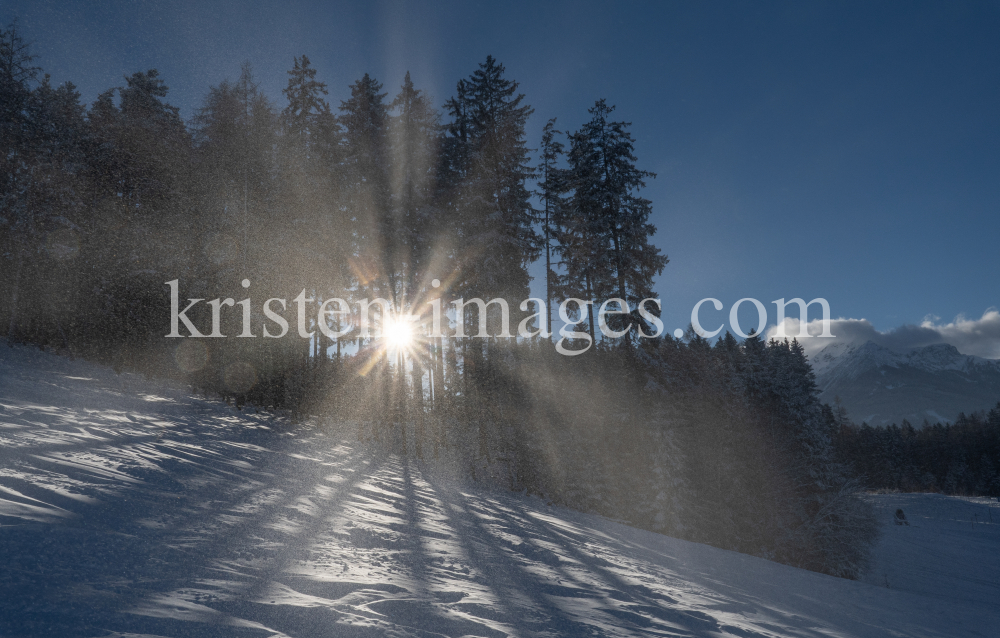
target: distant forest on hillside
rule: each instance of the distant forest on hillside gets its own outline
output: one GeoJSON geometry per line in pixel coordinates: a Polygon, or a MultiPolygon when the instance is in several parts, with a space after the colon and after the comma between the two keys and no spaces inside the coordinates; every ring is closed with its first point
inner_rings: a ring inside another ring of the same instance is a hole
{"type": "Polygon", "coordinates": [[[838,459],[844,463],[871,488],[912,492],[942,492],[948,494],[978,496],[1000,496],[1000,402],[988,412],[961,413],[955,423],[925,423],[918,428],[906,421],[886,427],[873,427],[866,424],[856,425],[841,417],[840,426],[834,440],[838,459]]]}

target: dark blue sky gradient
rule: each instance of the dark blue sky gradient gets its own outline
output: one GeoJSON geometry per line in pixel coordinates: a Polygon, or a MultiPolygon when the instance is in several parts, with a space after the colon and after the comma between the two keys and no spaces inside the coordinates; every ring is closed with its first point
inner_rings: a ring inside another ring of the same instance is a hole
{"type": "MultiPolygon", "coordinates": [[[[692,306],[702,297],[718,297],[728,306],[743,296],[768,302],[781,297],[827,297],[836,316],[866,318],[883,330],[934,315],[949,320],[962,313],[974,318],[1000,303],[1000,11],[998,3],[656,3],[621,6],[610,3],[360,3],[356,6],[327,3],[92,3],[6,0],[0,8],[4,23],[17,16],[43,67],[58,82],[73,80],[89,104],[101,90],[122,84],[122,75],[157,67],[171,90],[168,98],[189,119],[210,85],[238,75],[240,62],[250,60],[265,91],[280,105],[293,55],[307,54],[329,87],[333,106],[348,95],[348,84],[370,71],[394,96],[406,70],[440,105],[488,53],[500,59],[535,109],[528,132],[534,148],[546,118],[558,117],[560,127],[577,128],[598,97],[617,105],[617,116],[632,122],[641,167],[658,173],[643,194],[654,202],[656,242],[672,259],[658,283],[668,330],[686,326],[692,306]]],[[[705,326],[717,326],[724,313],[707,312],[705,326]]]]}

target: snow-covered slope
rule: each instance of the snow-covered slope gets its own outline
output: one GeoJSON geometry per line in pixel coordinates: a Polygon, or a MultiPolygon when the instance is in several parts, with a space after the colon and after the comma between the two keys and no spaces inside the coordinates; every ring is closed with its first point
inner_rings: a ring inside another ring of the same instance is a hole
{"type": "Polygon", "coordinates": [[[821,400],[832,403],[838,395],[854,421],[875,425],[900,424],[904,418],[917,427],[926,419],[932,423],[939,421],[954,421],[959,413],[992,408],[1000,399],[1000,361],[961,354],[955,347],[947,344],[937,344],[901,352],[895,351],[869,341],[862,344],[834,343],[812,356],[811,361],[821,393],[821,400]]]}
{"type": "MultiPolygon", "coordinates": [[[[978,497],[953,497],[937,494],[883,494],[873,497],[884,522],[893,520],[895,511],[904,511],[905,524],[887,526],[874,553],[874,563],[863,580],[877,585],[965,603],[971,602],[996,607],[1000,598],[1000,515],[1000,503],[996,498],[978,497]]],[[[1000,628],[994,628],[995,633],[1000,633],[1000,628]]]]}
{"type": "MultiPolygon", "coordinates": [[[[241,413],[218,402],[192,397],[186,390],[34,351],[0,347],[0,636],[385,636],[987,636],[1000,630],[1000,613],[980,599],[911,592],[895,581],[888,587],[838,579],[634,529],[597,517],[561,509],[517,494],[491,492],[437,478],[418,462],[361,449],[329,427],[290,425],[280,419],[241,413]]],[[[912,557],[933,569],[932,553],[912,557]]]]}

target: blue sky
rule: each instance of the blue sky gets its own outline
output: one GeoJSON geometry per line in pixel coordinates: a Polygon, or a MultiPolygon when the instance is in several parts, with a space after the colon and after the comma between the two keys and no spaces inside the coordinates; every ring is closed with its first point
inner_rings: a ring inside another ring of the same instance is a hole
{"type": "MultiPolygon", "coordinates": [[[[654,204],[655,242],[672,259],[657,284],[667,329],[686,327],[692,306],[705,296],[721,299],[726,310],[705,315],[704,325],[715,327],[740,297],[755,297],[768,304],[779,297],[826,297],[835,316],[869,320],[878,331],[931,319],[944,324],[961,315],[975,319],[1000,302],[1000,15],[998,3],[713,3],[530,3],[358,3],[62,2],[6,0],[0,8],[4,23],[16,15],[42,66],[58,82],[73,80],[89,104],[101,90],[121,84],[123,74],[156,67],[172,90],[167,98],[189,118],[210,86],[238,75],[240,62],[249,59],[265,91],[279,104],[293,56],[307,54],[329,87],[333,106],[348,95],[347,85],[369,71],[394,95],[405,72],[440,105],[488,53],[501,60],[535,109],[528,140],[536,148],[543,123],[553,116],[563,128],[578,128],[598,97],[616,105],[619,118],[632,122],[641,167],[659,174],[643,193],[654,204]]],[[[755,321],[747,304],[746,330],[755,321]]]]}

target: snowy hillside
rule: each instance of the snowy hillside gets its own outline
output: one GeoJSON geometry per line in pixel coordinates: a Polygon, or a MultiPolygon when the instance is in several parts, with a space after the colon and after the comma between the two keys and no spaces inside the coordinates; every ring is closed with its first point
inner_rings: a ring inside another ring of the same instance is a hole
{"type": "Polygon", "coordinates": [[[992,408],[1000,399],[1000,361],[961,354],[955,347],[947,344],[937,344],[902,352],[898,352],[869,341],[862,344],[834,343],[810,357],[823,401],[832,403],[838,395],[854,421],[878,425],[899,424],[905,418],[918,427],[925,419],[931,422],[954,421],[959,413],[992,408]]]}
{"type": "Polygon", "coordinates": [[[549,507],[537,499],[461,485],[428,474],[418,462],[361,449],[329,427],[292,426],[280,419],[239,412],[219,402],[192,397],[187,390],[27,349],[0,347],[0,635],[5,636],[792,636],[988,636],[1000,632],[1000,612],[996,611],[1000,510],[984,501],[968,526],[927,522],[956,498],[935,502],[925,517],[918,502],[903,504],[912,525],[889,528],[871,577],[882,586],[843,580],[637,530],[595,516],[549,507]],[[935,582],[942,543],[952,572],[935,582]]]}
{"type": "Polygon", "coordinates": [[[896,510],[903,509],[906,524],[887,525],[875,553],[873,565],[864,578],[866,582],[961,603],[971,602],[996,607],[1000,597],[1000,504],[996,498],[980,497],[963,498],[934,494],[881,494],[875,498],[883,520],[892,521],[896,510]]]}

